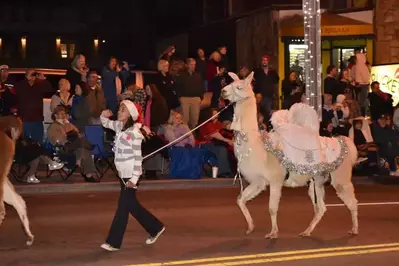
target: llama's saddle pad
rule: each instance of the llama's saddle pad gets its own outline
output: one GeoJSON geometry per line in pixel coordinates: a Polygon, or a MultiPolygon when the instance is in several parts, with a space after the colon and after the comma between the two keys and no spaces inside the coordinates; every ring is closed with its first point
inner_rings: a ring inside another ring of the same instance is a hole
{"type": "Polygon", "coordinates": [[[322,163],[330,164],[337,160],[341,152],[341,146],[338,140],[339,139],[322,137],[308,129],[294,124],[286,124],[279,127],[269,134],[269,139],[273,148],[281,151],[287,159],[296,165],[316,165],[322,163]]]}

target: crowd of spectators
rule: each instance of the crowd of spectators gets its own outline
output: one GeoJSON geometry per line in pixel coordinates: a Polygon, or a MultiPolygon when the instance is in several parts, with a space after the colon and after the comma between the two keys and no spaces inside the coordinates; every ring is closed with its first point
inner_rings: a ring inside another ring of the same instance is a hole
{"type": "MultiPolygon", "coordinates": [[[[109,109],[115,115],[122,100],[130,100],[142,107],[143,130],[146,140],[143,145],[144,155],[150,153],[169,142],[179,140],[174,146],[188,149],[199,146],[207,148],[217,158],[218,176],[233,177],[235,170],[235,161],[233,151],[233,134],[229,129],[233,116],[233,105],[229,107],[217,116],[217,112],[225,108],[228,103],[220,97],[222,88],[232,81],[227,72],[234,70],[229,63],[226,46],[219,47],[207,56],[204,49],[198,48],[194,57],[182,58],[176,56],[176,47],[170,46],[159,57],[156,74],[141,87],[137,86],[135,77],[132,73],[128,63],[111,57],[100,73],[89,69],[84,54],[76,55],[64,78],[59,80],[57,91],[51,98],[50,106],[53,122],[44,135],[43,118],[43,98],[45,93],[54,91],[50,83],[43,74],[31,69],[27,69],[24,81],[14,84],[8,84],[8,66],[0,66],[1,80],[1,115],[18,114],[23,121],[24,133],[20,141],[20,150],[36,149],[35,156],[25,160],[27,164],[37,165],[24,176],[29,183],[39,183],[35,171],[39,162],[44,162],[52,169],[79,167],[83,169],[84,179],[88,182],[99,182],[96,178],[96,169],[90,152],[93,148],[85,138],[85,127],[92,125],[101,125],[99,117],[104,110],[109,109]],[[52,161],[50,155],[38,147],[46,141],[55,146],[59,146],[75,156],[66,160],[67,164],[52,161]],[[201,104],[207,92],[212,93],[209,108],[202,109],[201,104]],[[205,121],[208,121],[197,131],[189,132],[205,121]]],[[[381,91],[378,82],[369,83],[370,71],[365,55],[357,50],[349,67],[338,72],[338,68],[332,65],[327,67],[327,75],[324,81],[323,110],[320,134],[328,137],[343,135],[353,139],[359,151],[359,164],[378,173],[387,168],[391,175],[399,176],[396,164],[396,158],[399,153],[397,134],[399,127],[399,112],[392,108],[392,96],[381,91]]],[[[273,111],[273,103],[277,96],[280,77],[272,66],[268,54],[259,58],[259,66],[254,69],[254,79],[252,84],[255,94],[258,113],[259,130],[266,131],[270,129],[269,119],[273,111]]],[[[293,68],[282,81],[282,107],[288,110],[293,104],[305,101],[304,85],[302,81],[303,76],[298,66],[293,68]]],[[[251,70],[246,66],[240,66],[237,75],[243,79],[248,76],[251,70]]]]}

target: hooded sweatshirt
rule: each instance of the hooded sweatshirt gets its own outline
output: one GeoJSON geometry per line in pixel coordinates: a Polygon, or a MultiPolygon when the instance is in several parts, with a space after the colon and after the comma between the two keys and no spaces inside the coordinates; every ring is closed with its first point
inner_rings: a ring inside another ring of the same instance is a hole
{"type": "Polygon", "coordinates": [[[356,64],[353,69],[355,80],[358,83],[362,85],[368,85],[370,82],[370,71],[367,65],[366,64],[367,60],[366,59],[366,55],[362,53],[360,53],[356,55],[356,64]]]}

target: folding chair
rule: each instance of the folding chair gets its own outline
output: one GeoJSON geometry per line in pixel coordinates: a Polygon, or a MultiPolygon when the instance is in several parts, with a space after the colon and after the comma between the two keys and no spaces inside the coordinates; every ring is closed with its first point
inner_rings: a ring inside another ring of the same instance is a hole
{"type": "Polygon", "coordinates": [[[43,145],[44,148],[50,152],[53,156],[53,160],[57,160],[66,163],[66,165],[71,166],[72,164],[72,167],[67,168],[70,170],[66,171],[64,168],[58,170],[50,171],[47,168],[47,177],[49,177],[54,173],[52,172],[57,171],[60,175],[63,180],[68,180],[70,176],[72,176],[74,172],[75,172],[77,168],[76,164],[73,164],[72,161],[76,161],[75,155],[74,154],[70,154],[62,153],[58,148],[53,146],[48,139],[46,139],[43,145]]]}
{"type": "Polygon", "coordinates": [[[117,177],[118,173],[111,159],[115,158],[114,157],[114,153],[111,151],[107,151],[104,144],[105,142],[105,137],[104,128],[100,125],[91,125],[85,127],[85,138],[95,147],[92,151],[92,156],[94,157],[94,161],[96,168],[99,173],[100,180],[110,169],[114,172],[117,177]],[[105,167],[102,167],[101,163],[105,163],[105,167]]]}
{"type": "Polygon", "coordinates": [[[14,157],[13,163],[11,167],[10,172],[11,176],[14,177],[15,180],[20,183],[24,182],[23,179],[23,178],[25,175],[29,170],[29,165],[20,162],[16,159],[14,157]]]}

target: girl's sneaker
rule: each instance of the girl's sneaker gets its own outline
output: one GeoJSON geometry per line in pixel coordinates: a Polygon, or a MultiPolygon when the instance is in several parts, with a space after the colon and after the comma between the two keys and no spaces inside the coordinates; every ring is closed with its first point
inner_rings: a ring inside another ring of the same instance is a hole
{"type": "Polygon", "coordinates": [[[120,251],[118,250],[120,249],[116,248],[113,247],[107,243],[105,243],[101,245],[101,248],[110,252],[120,251]]]}
{"type": "Polygon", "coordinates": [[[368,158],[364,157],[359,157],[357,160],[356,164],[359,164],[363,162],[368,160],[368,158]]]}
{"type": "Polygon", "coordinates": [[[161,231],[158,232],[156,236],[151,236],[147,238],[146,243],[148,245],[154,244],[157,240],[162,234],[165,230],[167,228],[163,227],[161,230],[161,231]]]}
{"type": "Polygon", "coordinates": [[[53,161],[53,162],[48,165],[48,167],[50,171],[59,170],[63,168],[64,167],[64,163],[60,162],[53,161]]]}

